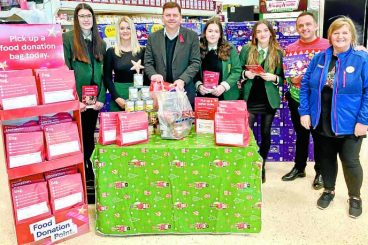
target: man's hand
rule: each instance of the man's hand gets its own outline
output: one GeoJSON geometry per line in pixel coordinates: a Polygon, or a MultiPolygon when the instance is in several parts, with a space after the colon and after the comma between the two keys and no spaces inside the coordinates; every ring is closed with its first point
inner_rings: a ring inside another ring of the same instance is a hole
{"type": "Polygon", "coordinates": [[[211,94],[218,97],[222,95],[226,90],[224,86],[222,85],[218,85],[213,91],[211,94]]]}
{"type": "Polygon", "coordinates": [[[86,111],[87,107],[86,109],[86,104],[85,104],[81,102],[80,103],[80,112],[82,112],[86,111]]]}
{"type": "Polygon", "coordinates": [[[159,74],[154,74],[156,75],[152,75],[150,79],[151,81],[160,82],[164,82],[163,76],[159,74]]]}
{"type": "Polygon", "coordinates": [[[198,87],[198,91],[201,95],[205,95],[212,92],[213,91],[209,89],[202,85],[199,85],[198,87]]]}
{"type": "Polygon", "coordinates": [[[359,136],[365,136],[367,134],[368,126],[368,125],[364,125],[360,123],[357,123],[355,126],[354,134],[358,137],[359,136]]]}
{"type": "Polygon", "coordinates": [[[176,85],[176,89],[179,91],[183,91],[184,89],[185,82],[183,80],[179,79],[176,80],[172,83],[176,85]]]}
{"type": "Polygon", "coordinates": [[[308,130],[310,130],[311,124],[311,122],[310,115],[303,115],[305,116],[301,116],[300,119],[301,125],[308,130]]]}
{"type": "Polygon", "coordinates": [[[125,107],[125,100],[119,97],[120,98],[118,98],[114,101],[118,104],[120,108],[124,109],[125,107]]]}
{"type": "Polygon", "coordinates": [[[104,103],[97,101],[96,102],[93,108],[93,109],[97,111],[101,109],[102,109],[102,108],[104,104],[104,103]]]}

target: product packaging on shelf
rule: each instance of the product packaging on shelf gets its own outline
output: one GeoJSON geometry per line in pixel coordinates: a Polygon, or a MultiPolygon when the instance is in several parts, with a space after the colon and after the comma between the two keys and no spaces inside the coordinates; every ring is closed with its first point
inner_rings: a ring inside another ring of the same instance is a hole
{"type": "Polygon", "coordinates": [[[49,171],[44,173],[44,177],[46,181],[50,179],[66,175],[78,173],[78,170],[76,166],[74,165],[75,166],[71,166],[62,168],[49,171]]]}
{"type": "Polygon", "coordinates": [[[29,76],[25,77],[16,77],[0,78],[0,109],[6,110],[11,109],[23,108],[37,106],[38,104],[38,97],[36,84],[34,76],[29,76]]]}
{"type": "Polygon", "coordinates": [[[23,70],[12,70],[0,71],[0,79],[14,77],[26,77],[33,76],[33,74],[32,69],[25,69],[23,70]]]}
{"type": "Polygon", "coordinates": [[[5,134],[10,133],[25,133],[29,132],[42,131],[42,129],[38,122],[39,121],[32,120],[30,121],[23,123],[25,124],[17,125],[4,125],[4,129],[3,130],[5,134]]]}
{"type": "Polygon", "coordinates": [[[42,69],[37,71],[38,77],[39,86],[38,86],[42,100],[42,104],[46,104],[65,101],[76,100],[76,89],[74,73],[72,70],[68,70],[65,68],[58,69],[42,69]]]}
{"type": "Polygon", "coordinates": [[[116,143],[116,138],[118,122],[118,113],[116,112],[101,112],[100,115],[100,122],[99,139],[99,143],[103,145],[114,144],[116,143]]]}
{"type": "Polygon", "coordinates": [[[147,142],[148,140],[148,117],[146,112],[141,111],[139,112],[119,112],[117,116],[118,117],[116,142],[118,146],[128,145],[132,145],[140,143],[147,142]]]}
{"type": "Polygon", "coordinates": [[[66,209],[80,205],[84,204],[84,194],[82,181],[80,172],[79,173],[71,174],[53,178],[48,180],[48,184],[50,193],[50,201],[53,213],[66,209]]]}
{"type": "Polygon", "coordinates": [[[11,133],[5,134],[6,151],[8,166],[10,168],[18,167],[43,162],[45,158],[44,146],[43,131],[35,131],[37,132],[17,133],[11,133]]]}
{"type": "Polygon", "coordinates": [[[215,115],[215,142],[217,145],[238,146],[244,147],[248,145],[249,139],[249,132],[246,121],[247,116],[247,112],[225,113],[217,112],[215,115]]]}
{"type": "Polygon", "coordinates": [[[81,152],[81,148],[78,129],[76,122],[68,122],[64,123],[49,125],[44,127],[45,136],[47,149],[47,159],[49,160],[66,156],[72,154],[76,153],[81,152]]]}
{"type": "Polygon", "coordinates": [[[39,124],[40,124],[42,128],[48,125],[63,123],[68,122],[72,122],[73,119],[71,115],[67,112],[60,112],[50,116],[45,115],[39,117],[39,124]]]}
{"type": "Polygon", "coordinates": [[[17,223],[24,222],[31,219],[36,217],[39,218],[45,217],[51,215],[50,204],[49,204],[47,183],[44,181],[36,183],[14,187],[12,189],[12,196],[14,209],[15,219],[17,223]]]}
{"type": "Polygon", "coordinates": [[[10,187],[12,188],[20,186],[25,185],[42,182],[46,181],[45,180],[43,174],[36,174],[32,175],[16,179],[10,181],[10,187]]]}
{"type": "Polygon", "coordinates": [[[214,134],[214,124],[215,114],[217,110],[218,104],[218,98],[217,98],[195,97],[195,127],[196,133],[207,133],[214,134]]]}

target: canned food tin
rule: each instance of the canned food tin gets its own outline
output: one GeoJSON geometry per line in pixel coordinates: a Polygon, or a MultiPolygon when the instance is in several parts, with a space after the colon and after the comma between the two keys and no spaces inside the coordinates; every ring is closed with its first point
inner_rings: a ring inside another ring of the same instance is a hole
{"type": "Polygon", "coordinates": [[[146,100],[151,98],[150,95],[149,87],[147,86],[145,86],[141,88],[140,91],[140,96],[142,100],[146,100]]]}
{"type": "Polygon", "coordinates": [[[138,100],[138,89],[134,87],[129,87],[129,100],[138,100]]]}
{"type": "Polygon", "coordinates": [[[136,101],[135,102],[135,111],[143,111],[144,109],[144,101],[142,100],[138,100],[136,101]]]}
{"type": "Polygon", "coordinates": [[[144,101],[144,110],[147,112],[153,111],[153,101],[152,99],[148,99],[144,101]]]}
{"type": "Polygon", "coordinates": [[[139,87],[143,86],[143,74],[134,74],[133,77],[134,81],[134,85],[135,87],[139,87]]]}
{"type": "Polygon", "coordinates": [[[135,105],[134,101],[126,100],[125,109],[125,111],[129,112],[133,112],[135,109],[135,105]]]}

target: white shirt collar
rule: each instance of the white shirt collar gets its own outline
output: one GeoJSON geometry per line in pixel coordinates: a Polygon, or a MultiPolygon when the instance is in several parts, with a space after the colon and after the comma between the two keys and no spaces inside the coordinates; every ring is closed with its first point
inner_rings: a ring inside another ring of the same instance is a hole
{"type": "Polygon", "coordinates": [[[208,44],[208,51],[215,50],[217,50],[217,43],[215,44],[211,44],[213,45],[208,44]]]}
{"type": "Polygon", "coordinates": [[[174,35],[170,36],[166,31],[166,28],[164,28],[164,36],[166,36],[171,40],[172,40],[178,36],[180,31],[180,26],[177,31],[174,35]]]}

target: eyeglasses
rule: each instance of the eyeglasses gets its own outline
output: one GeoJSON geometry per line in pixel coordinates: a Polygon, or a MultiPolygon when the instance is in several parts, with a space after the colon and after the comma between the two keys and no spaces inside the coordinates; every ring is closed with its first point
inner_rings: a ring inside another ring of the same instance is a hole
{"type": "Polygon", "coordinates": [[[91,19],[93,16],[90,14],[86,15],[79,15],[77,16],[81,19],[91,19]]]}

